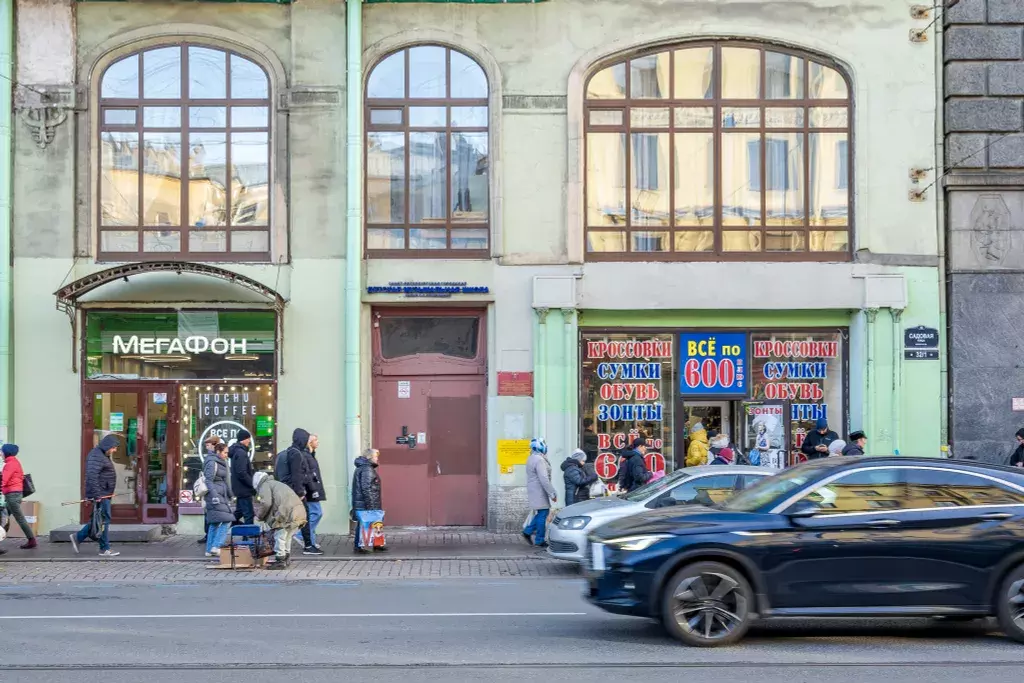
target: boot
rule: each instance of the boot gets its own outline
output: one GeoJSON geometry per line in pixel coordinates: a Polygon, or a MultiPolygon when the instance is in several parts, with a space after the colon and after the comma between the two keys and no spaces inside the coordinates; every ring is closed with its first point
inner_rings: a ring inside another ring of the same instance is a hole
{"type": "Polygon", "coordinates": [[[38,544],[36,538],[31,538],[27,542],[20,546],[20,549],[27,550],[38,548],[38,544]]]}
{"type": "Polygon", "coordinates": [[[288,568],[289,564],[289,559],[287,555],[283,557],[279,556],[275,558],[275,562],[274,562],[267,567],[268,570],[283,570],[288,568]]]}

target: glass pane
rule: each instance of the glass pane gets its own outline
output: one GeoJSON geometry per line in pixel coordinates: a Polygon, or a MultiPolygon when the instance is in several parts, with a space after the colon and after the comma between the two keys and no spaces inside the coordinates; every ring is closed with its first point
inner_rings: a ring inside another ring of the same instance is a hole
{"type": "Polygon", "coordinates": [[[701,47],[675,51],[675,55],[674,94],[674,99],[710,99],[714,98],[713,79],[713,47],[701,47]]]}
{"type": "Polygon", "coordinates": [[[409,107],[409,125],[412,127],[420,127],[443,128],[447,126],[447,108],[443,107],[409,107]]]}
{"type": "Polygon", "coordinates": [[[108,454],[113,464],[113,473],[115,485],[113,500],[119,505],[138,505],[137,487],[141,461],[138,445],[140,406],[137,392],[95,394],[93,410],[93,446],[97,445],[105,436],[112,435],[117,438],[116,449],[108,454]]]}
{"type": "Polygon", "coordinates": [[[451,248],[456,249],[479,250],[486,250],[488,246],[488,229],[456,229],[451,231],[451,248]]]}
{"type": "Polygon", "coordinates": [[[139,233],[133,230],[131,231],[101,231],[100,236],[100,250],[104,252],[137,252],[139,247],[138,243],[139,237],[139,233]]]}
{"type": "Polygon", "coordinates": [[[190,107],[189,112],[189,126],[195,128],[215,128],[222,129],[226,127],[227,121],[227,107],[190,107]]]}
{"type": "Polygon", "coordinates": [[[431,98],[438,99],[446,97],[446,48],[435,46],[421,46],[409,48],[409,97],[414,98],[431,98]]]}
{"type": "Polygon", "coordinates": [[[265,231],[236,231],[231,232],[230,236],[232,252],[260,252],[265,253],[270,251],[270,245],[269,232],[265,231]]]}
{"type": "Polygon", "coordinates": [[[631,232],[631,251],[636,252],[666,252],[671,250],[670,232],[664,232],[638,231],[640,232],[631,232]]]}
{"type": "Polygon", "coordinates": [[[451,53],[451,98],[488,98],[488,86],[486,77],[483,70],[473,59],[452,49],[451,53]]]}
{"type": "Polygon", "coordinates": [[[765,126],[771,128],[802,128],[804,125],[804,109],[800,108],[774,108],[768,107],[765,112],[765,126]]]}
{"type": "Polygon", "coordinates": [[[712,133],[676,133],[675,138],[675,225],[712,225],[714,220],[714,142],[712,133]]]}
{"type": "Polygon", "coordinates": [[[149,99],[178,99],[181,95],[181,48],[177,46],[149,50],[143,53],[143,97],[149,99]]]}
{"type": "Polygon", "coordinates": [[[709,107],[701,107],[697,108],[676,108],[674,114],[674,122],[676,128],[711,128],[714,124],[714,116],[713,109],[709,107]]]}
{"type": "Polygon", "coordinates": [[[409,230],[409,249],[420,250],[442,250],[447,248],[446,241],[446,231],[443,229],[417,229],[409,230]]]}
{"type": "Polygon", "coordinates": [[[153,133],[147,131],[144,135],[143,160],[145,176],[143,182],[143,224],[151,226],[158,225],[163,226],[180,225],[181,213],[181,134],[165,132],[153,133]]]}
{"type": "Polygon", "coordinates": [[[267,107],[231,107],[231,126],[237,128],[266,128],[268,125],[268,113],[269,111],[267,107]]]}
{"type": "Polygon", "coordinates": [[[809,137],[810,203],[810,224],[817,226],[846,226],[848,219],[849,188],[848,184],[847,133],[811,133],[809,137]]]}
{"type": "Polygon", "coordinates": [[[138,211],[139,207],[138,180],[139,136],[134,132],[102,132],[101,137],[101,156],[102,174],[100,191],[101,211],[101,224],[105,226],[138,226],[138,211]]]}
{"type": "Polygon", "coordinates": [[[759,231],[726,231],[722,233],[722,245],[723,251],[730,252],[757,252],[761,251],[761,235],[759,231]]]}
{"type": "Polygon", "coordinates": [[[139,55],[135,54],[115,62],[108,67],[103,77],[101,87],[101,97],[106,98],[116,98],[139,99],[139,55]]]}
{"type": "Polygon", "coordinates": [[[137,113],[135,109],[108,109],[104,111],[104,124],[111,125],[130,125],[134,126],[136,123],[136,117],[137,113]]]}
{"type": "Polygon", "coordinates": [[[812,502],[819,507],[821,514],[833,514],[877,511],[902,508],[905,501],[906,490],[902,483],[902,470],[894,468],[886,468],[856,472],[838,479],[831,483],[817,488],[802,499],[812,502]]]}
{"type": "Polygon", "coordinates": [[[181,251],[181,239],[180,232],[176,230],[174,231],[143,231],[143,252],[154,252],[177,253],[181,251]]]}
{"type": "Polygon", "coordinates": [[[227,224],[227,152],[226,135],[222,133],[191,133],[189,155],[189,224],[196,227],[222,226],[227,224]]]}
{"type": "Polygon", "coordinates": [[[632,108],[630,111],[630,117],[631,127],[636,128],[669,128],[669,108],[632,108]]]}
{"type": "MultiPolygon", "coordinates": [[[[366,181],[367,193],[366,219],[369,224],[380,223],[401,224],[405,222],[405,135],[401,133],[369,133],[367,137],[366,181]]],[[[404,232],[400,240],[404,246],[404,232]]]]}
{"type": "Polygon", "coordinates": [[[452,140],[451,209],[453,222],[486,223],[488,218],[489,170],[488,133],[453,133],[452,140]]]}
{"type": "Polygon", "coordinates": [[[799,252],[806,250],[806,233],[798,231],[766,231],[765,236],[765,250],[769,252],[799,252]]]}
{"type": "Polygon", "coordinates": [[[638,226],[655,225],[669,225],[669,210],[670,195],[669,172],[671,157],[669,145],[669,134],[634,133],[631,137],[631,153],[630,157],[631,185],[630,197],[632,225],[638,226]]]}
{"type": "Polygon", "coordinates": [[[618,231],[587,231],[587,248],[588,252],[595,252],[614,253],[626,251],[626,233],[618,231]]]}
{"type": "Polygon", "coordinates": [[[630,85],[631,97],[635,99],[668,99],[670,95],[670,89],[669,85],[671,52],[666,52],[630,60],[630,85]]]}
{"type": "Polygon", "coordinates": [[[410,194],[409,219],[411,223],[444,223],[446,218],[447,172],[447,163],[446,134],[438,132],[410,133],[409,190],[410,194]]]}
{"type": "Polygon", "coordinates": [[[760,108],[739,108],[723,107],[722,112],[722,128],[756,128],[760,127],[760,108]]]}
{"type": "Polygon", "coordinates": [[[589,111],[589,119],[590,125],[597,126],[620,126],[623,122],[623,110],[607,110],[599,109],[589,111]]]}
{"type": "Polygon", "coordinates": [[[766,99],[804,99],[804,59],[795,56],[769,51],[765,51],[766,69],[766,99]]]}
{"type": "Polygon", "coordinates": [[[232,54],[230,58],[230,71],[231,93],[232,99],[267,99],[269,95],[269,79],[261,67],[245,58],[232,54]]]}
{"type": "Polygon", "coordinates": [[[181,128],[181,107],[143,107],[143,124],[145,128],[181,128]]]}
{"type": "Polygon", "coordinates": [[[246,132],[248,133],[231,133],[231,171],[232,175],[231,224],[235,226],[243,226],[247,225],[260,226],[269,224],[269,148],[268,133],[246,132]]]}
{"type": "Polygon", "coordinates": [[[702,231],[687,230],[675,232],[675,251],[682,252],[709,252],[714,250],[714,231],[702,231]]]}
{"type": "Polygon", "coordinates": [[[722,186],[722,224],[728,226],[760,225],[761,219],[761,188],[760,135],[756,133],[733,133],[722,136],[721,182],[722,186]]]}
{"type": "Polygon", "coordinates": [[[845,99],[849,96],[845,80],[838,71],[823,65],[812,62],[809,65],[809,96],[813,99],[845,99]]]}
{"type": "Polygon", "coordinates": [[[592,133],[587,136],[586,167],[587,225],[594,226],[624,224],[626,219],[625,162],[625,133],[592,133]]]}
{"type": "Polygon", "coordinates": [[[835,108],[810,108],[810,124],[812,128],[846,128],[848,125],[848,109],[844,107],[839,107],[835,108]]]}
{"type": "Polygon", "coordinates": [[[847,231],[812,231],[810,234],[810,250],[818,252],[845,252],[849,250],[849,235],[847,231]]]}
{"type": "Polygon", "coordinates": [[[222,230],[194,230],[189,233],[189,251],[196,252],[227,252],[227,232],[222,230]]]}
{"type": "Polygon", "coordinates": [[[722,82],[722,98],[727,99],[758,99],[760,95],[760,80],[761,72],[760,51],[753,49],[744,48],[722,47],[722,57],[721,74],[722,82]]]}
{"type": "Polygon", "coordinates": [[[451,127],[456,128],[460,127],[465,128],[475,127],[484,128],[488,126],[488,107],[451,107],[451,127]]]}
{"type": "Polygon", "coordinates": [[[766,160],[766,225],[803,225],[805,216],[804,203],[804,135],[800,133],[768,133],[765,140],[766,160]]]}
{"type": "Polygon", "coordinates": [[[620,63],[609,67],[597,73],[588,81],[587,94],[587,99],[625,99],[625,84],[626,78],[625,63],[620,63]]]}
{"type": "Polygon", "coordinates": [[[391,55],[375,66],[368,80],[366,98],[385,98],[400,99],[405,97],[405,52],[404,50],[391,55]]]}
{"type": "Polygon", "coordinates": [[[370,125],[401,125],[403,120],[403,110],[399,109],[371,109],[370,114],[370,125]]]}
{"type": "Polygon", "coordinates": [[[223,51],[200,47],[189,46],[188,50],[189,56],[189,96],[194,99],[222,99],[226,97],[227,75],[227,54],[223,51]]]}
{"type": "Polygon", "coordinates": [[[374,250],[396,250],[405,248],[405,230],[401,229],[375,229],[367,229],[367,249],[374,250]]]}
{"type": "Polygon", "coordinates": [[[379,325],[381,356],[386,359],[393,359],[422,354],[438,354],[451,357],[469,359],[476,358],[478,354],[479,332],[479,319],[475,317],[381,317],[379,325]]]}

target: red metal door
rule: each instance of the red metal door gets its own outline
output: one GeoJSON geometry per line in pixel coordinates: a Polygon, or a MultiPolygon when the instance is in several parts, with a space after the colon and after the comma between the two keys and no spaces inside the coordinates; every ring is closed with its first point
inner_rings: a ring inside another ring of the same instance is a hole
{"type": "Polygon", "coordinates": [[[430,524],[437,526],[481,526],[485,523],[483,491],[481,486],[485,448],[483,436],[485,381],[483,377],[466,378],[436,378],[431,381],[427,412],[427,428],[426,439],[429,446],[430,460],[428,464],[430,515],[430,524]]]}
{"type": "Polygon", "coordinates": [[[416,444],[416,448],[396,444],[396,438],[403,436],[403,431],[414,436],[427,431],[427,414],[430,378],[401,379],[376,376],[374,383],[374,447],[380,450],[379,471],[382,482],[382,493],[387,525],[424,526],[429,524],[429,497],[427,465],[430,460],[429,444],[416,444]]]}

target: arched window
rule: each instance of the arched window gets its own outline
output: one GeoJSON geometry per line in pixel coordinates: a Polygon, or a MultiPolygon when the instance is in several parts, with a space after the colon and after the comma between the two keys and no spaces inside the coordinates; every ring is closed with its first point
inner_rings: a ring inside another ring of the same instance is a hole
{"type": "Polygon", "coordinates": [[[105,68],[100,83],[100,156],[98,260],[165,259],[172,256],[192,260],[268,261],[271,257],[270,220],[270,88],[268,75],[260,66],[236,53],[201,45],[181,43],[150,48],[119,59],[105,68]]]}
{"type": "Polygon", "coordinates": [[[641,54],[600,69],[587,80],[585,103],[585,189],[586,259],[593,260],[848,260],[851,252],[851,196],[850,97],[845,76],[823,60],[787,49],[735,41],[688,43],[641,54]]]}
{"type": "Polygon", "coordinates": [[[482,68],[472,58],[445,46],[423,45],[406,48],[385,57],[370,72],[366,89],[366,201],[366,255],[437,258],[444,251],[444,257],[488,258],[489,254],[489,182],[488,81],[482,68]]]}

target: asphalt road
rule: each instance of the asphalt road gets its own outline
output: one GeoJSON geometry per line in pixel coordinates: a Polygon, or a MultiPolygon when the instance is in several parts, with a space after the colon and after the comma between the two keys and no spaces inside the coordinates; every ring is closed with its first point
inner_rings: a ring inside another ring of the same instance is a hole
{"type": "Polygon", "coordinates": [[[704,682],[756,680],[760,683],[884,680],[888,683],[1019,682],[1024,668],[1024,647],[1001,637],[990,624],[952,625],[924,621],[856,623],[827,621],[778,623],[756,628],[743,643],[733,648],[693,649],[677,645],[652,621],[611,616],[594,609],[582,600],[580,580],[521,579],[503,580],[444,579],[433,581],[414,580],[222,584],[25,584],[0,586],[0,679],[29,683],[58,683],[210,680],[219,683],[278,681],[295,676],[306,682],[365,681],[587,681],[623,675],[649,682],[676,681],[687,675],[704,682]]]}

